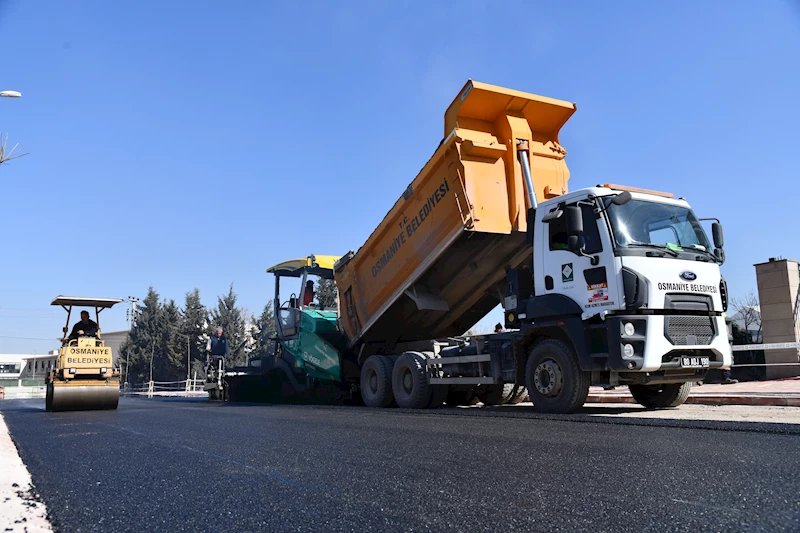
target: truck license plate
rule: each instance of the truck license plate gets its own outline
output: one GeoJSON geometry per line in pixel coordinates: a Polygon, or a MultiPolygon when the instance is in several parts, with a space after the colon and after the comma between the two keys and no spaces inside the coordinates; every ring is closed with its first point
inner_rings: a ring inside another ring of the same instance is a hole
{"type": "Polygon", "coordinates": [[[708,368],[710,365],[709,361],[709,357],[705,356],[681,356],[681,366],[685,368],[708,368]]]}

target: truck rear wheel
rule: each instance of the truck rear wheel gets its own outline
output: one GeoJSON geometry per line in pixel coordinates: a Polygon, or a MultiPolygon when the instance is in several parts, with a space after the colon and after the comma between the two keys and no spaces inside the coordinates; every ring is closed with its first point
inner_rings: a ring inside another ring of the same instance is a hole
{"type": "Polygon", "coordinates": [[[415,409],[420,409],[428,407],[431,397],[432,390],[427,377],[426,359],[422,355],[412,352],[405,352],[397,359],[392,372],[392,390],[395,400],[399,407],[415,409]]]}
{"type": "Polygon", "coordinates": [[[527,388],[521,385],[518,385],[506,403],[511,405],[515,405],[521,403],[528,395],[527,388]]]}
{"type": "Polygon", "coordinates": [[[360,381],[360,392],[365,405],[371,407],[386,407],[390,405],[394,399],[392,388],[392,370],[391,361],[383,356],[373,355],[367,358],[367,359],[362,367],[360,381]]]}
{"type": "Polygon", "coordinates": [[[661,408],[676,407],[684,403],[690,394],[693,382],[685,382],[687,383],[650,385],[629,385],[629,389],[634,399],[640,404],[648,408],[661,408]]]}
{"type": "Polygon", "coordinates": [[[562,341],[554,339],[550,339],[537,344],[531,352],[526,365],[526,383],[531,401],[537,411],[549,413],[571,413],[582,407],[587,398],[590,382],[590,373],[581,370],[578,364],[577,357],[572,348],[562,341]]]}
{"type": "Polygon", "coordinates": [[[516,390],[516,386],[513,384],[493,385],[489,391],[478,395],[478,397],[483,404],[487,406],[502,405],[509,403],[512,399],[516,390]]]}

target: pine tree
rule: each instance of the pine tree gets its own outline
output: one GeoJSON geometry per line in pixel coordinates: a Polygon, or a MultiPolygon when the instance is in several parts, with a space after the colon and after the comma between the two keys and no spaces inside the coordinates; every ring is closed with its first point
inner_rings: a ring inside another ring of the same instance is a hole
{"type": "Polygon", "coordinates": [[[162,305],[162,321],[160,325],[161,344],[156,347],[155,354],[157,359],[153,379],[161,381],[180,381],[186,376],[186,343],[181,334],[182,319],[181,312],[173,299],[162,305]]]}
{"type": "Polygon", "coordinates": [[[337,288],[333,280],[325,279],[319,279],[316,291],[316,297],[321,309],[336,310],[337,294],[338,296],[337,288]]]}
{"type": "Polygon", "coordinates": [[[232,283],[226,297],[218,298],[217,306],[211,312],[211,323],[208,332],[210,336],[219,327],[223,328],[223,333],[227,338],[230,346],[231,356],[226,362],[226,366],[244,366],[247,362],[248,351],[245,327],[245,319],[240,308],[236,307],[237,297],[233,290],[232,283]]]}
{"type": "MultiPolygon", "coordinates": [[[[201,302],[199,291],[196,287],[192,292],[186,293],[186,298],[182,316],[181,336],[184,343],[189,339],[189,350],[192,363],[192,378],[195,372],[201,377],[205,377],[205,349],[208,338],[207,328],[209,323],[208,312],[204,305],[201,302]]],[[[186,368],[186,362],[184,358],[183,367],[186,368]]],[[[184,355],[186,351],[184,347],[184,355]]]]}
{"type": "Polygon", "coordinates": [[[273,303],[268,303],[264,308],[259,318],[254,321],[252,332],[254,343],[253,350],[249,356],[253,358],[258,358],[271,356],[274,352],[274,343],[271,339],[275,337],[276,333],[274,318],[273,303]]]}
{"type": "Polygon", "coordinates": [[[129,375],[125,375],[125,380],[132,385],[144,383],[149,380],[149,373],[151,358],[155,356],[156,344],[160,342],[161,317],[162,311],[158,294],[153,287],[149,287],[147,295],[140,306],[138,306],[133,326],[126,341],[121,348],[121,354],[129,361],[126,365],[129,375]]]}

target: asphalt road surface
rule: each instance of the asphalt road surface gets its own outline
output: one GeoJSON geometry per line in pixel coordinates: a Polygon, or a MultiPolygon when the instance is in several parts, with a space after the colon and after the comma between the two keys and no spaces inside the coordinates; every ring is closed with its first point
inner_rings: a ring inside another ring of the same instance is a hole
{"type": "Polygon", "coordinates": [[[36,488],[47,505],[54,528],[61,531],[414,531],[508,532],[513,531],[800,531],[800,426],[791,424],[650,419],[596,415],[626,414],[638,407],[597,408],[575,416],[542,416],[525,409],[449,409],[421,412],[344,407],[279,406],[248,404],[216,404],[190,399],[122,399],[116,412],[46,413],[43,400],[3,401],[0,407],[36,488]]]}

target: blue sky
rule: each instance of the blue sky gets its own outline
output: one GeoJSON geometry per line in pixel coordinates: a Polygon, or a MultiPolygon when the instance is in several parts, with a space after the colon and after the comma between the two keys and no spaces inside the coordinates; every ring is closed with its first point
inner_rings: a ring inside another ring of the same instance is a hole
{"type": "MultiPolygon", "coordinates": [[[[150,284],[163,296],[180,302],[196,286],[208,306],[232,284],[242,303],[257,313],[271,297],[273,279],[263,271],[272,263],[313,253],[335,255],[357,250],[434,151],[443,134],[443,112],[468,78],[575,102],[579,109],[562,131],[573,190],[607,181],[674,192],[689,199],[699,216],[719,216],[725,227],[727,262],[722,269],[734,296],[756,289],[753,264],[777,256],[800,259],[797,229],[798,127],[800,121],[800,5],[792,0],[676,2],[297,2],[39,2],[0,0],[1,89],[22,91],[22,99],[0,99],[0,131],[31,154],[1,167],[3,248],[0,284],[0,353],[43,353],[57,343],[7,337],[56,338],[63,314],[47,305],[58,294],[143,298],[150,284]]],[[[125,309],[122,305],[103,314],[105,331],[125,328],[125,309]]],[[[493,325],[498,315],[490,315],[482,326],[493,325]]]]}

